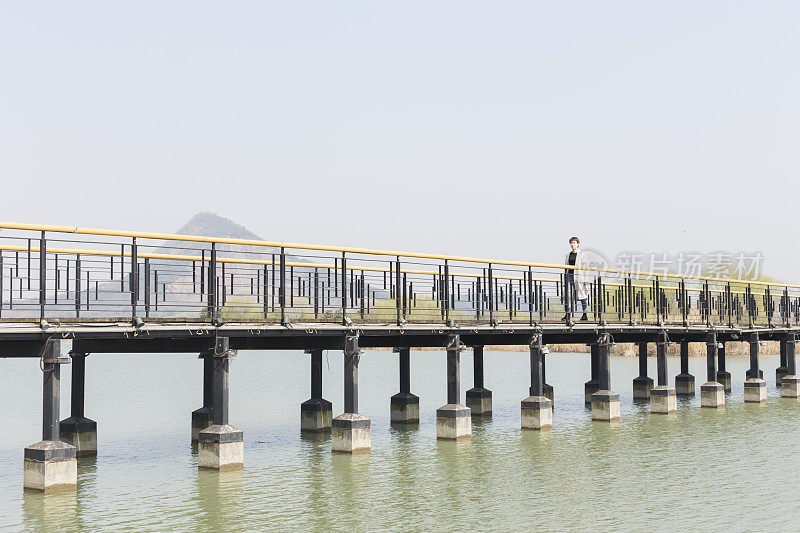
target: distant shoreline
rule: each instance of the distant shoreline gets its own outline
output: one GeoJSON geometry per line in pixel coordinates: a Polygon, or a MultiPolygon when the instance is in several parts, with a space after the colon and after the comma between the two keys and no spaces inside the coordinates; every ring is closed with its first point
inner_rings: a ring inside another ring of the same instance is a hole
{"type": "MultiPolygon", "coordinates": [[[[589,353],[590,347],[584,344],[549,344],[548,349],[554,353],[589,353]]],[[[749,356],[749,343],[741,341],[731,341],[726,343],[726,355],[736,357],[749,356]]],[[[611,348],[611,355],[627,357],[638,357],[638,348],[635,343],[619,343],[611,348]]],[[[486,345],[483,350],[491,352],[527,352],[529,348],[525,345],[486,345]]],[[[689,343],[689,356],[693,358],[706,357],[706,345],[702,342],[689,343]]],[[[780,354],[779,341],[766,341],[759,351],[759,355],[771,355],[780,354]]],[[[668,357],[679,357],[680,346],[676,343],[668,347],[667,352],[668,357]]],[[[442,347],[414,347],[410,351],[443,351],[442,347]]],[[[656,356],[656,343],[649,343],[648,350],[648,356],[656,356]]],[[[389,351],[393,348],[369,348],[374,351],[389,351]]]]}

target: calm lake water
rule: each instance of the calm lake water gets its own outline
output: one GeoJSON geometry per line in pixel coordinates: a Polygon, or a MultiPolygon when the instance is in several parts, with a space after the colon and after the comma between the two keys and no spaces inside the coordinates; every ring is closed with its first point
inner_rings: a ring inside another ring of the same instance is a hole
{"type": "MultiPolygon", "coordinates": [[[[620,425],[592,422],[583,402],[583,383],[589,378],[588,354],[549,354],[547,379],[555,388],[554,429],[544,432],[520,430],[520,401],[528,394],[528,354],[520,352],[485,353],[486,386],[494,391],[494,417],[474,424],[471,442],[438,442],[435,437],[435,409],[446,402],[446,364],[443,352],[412,352],[412,391],[419,395],[422,421],[417,429],[396,430],[389,425],[389,397],[398,390],[397,356],[389,352],[366,352],[360,361],[361,413],[372,419],[372,452],[355,456],[331,455],[329,439],[305,440],[299,435],[299,404],[309,396],[309,357],[299,352],[241,352],[231,365],[231,423],[245,431],[245,469],[240,472],[199,472],[190,447],[190,412],[201,405],[202,361],[191,355],[91,355],[87,361],[86,415],[98,422],[99,457],[79,462],[78,493],[46,495],[22,492],[22,448],[41,439],[41,376],[37,360],[0,360],[0,428],[0,528],[15,530],[235,530],[495,530],[673,530],[677,529],[798,530],[800,492],[795,487],[800,471],[800,402],[780,399],[773,380],[777,356],[762,357],[769,399],[765,406],[742,403],[746,359],[729,357],[728,370],[733,374],[733,391],[724,410],[701,410],[698,398],[681,402],[676,416],[654,416],[631,399],[631,381],[637,373],[637,359],[612,357],[612,384],[623,400],[620,425]]],[[[342,353],[329,351],[324,357],[324,396],[333,402],[335,415],[342,413],[342,353]]],[[[462,391],[472,386],[471,351],[462,356],[462,391]]],[[[69,410],[69,367],[62,368],[62,419],[69,410]]],[[[699,386],[705,373],[704,359],[692,359],[689,367],[699,386]]],[[[670,380],[678,371],[678,359],[669,359],[670,380]]]]}

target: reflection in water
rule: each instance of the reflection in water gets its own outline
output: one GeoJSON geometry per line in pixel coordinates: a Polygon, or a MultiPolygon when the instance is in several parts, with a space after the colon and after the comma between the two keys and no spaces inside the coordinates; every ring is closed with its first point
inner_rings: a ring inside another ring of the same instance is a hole
{"type": "Polygon", "coordinates": [[[76,491],[69,489],[57,492],[44,494],[37,491],[26,490],[22,491],[22,509],[25,528],[32,530],[54,530],[58,529],[71,530],[80,530],[82,525],[79,517],[76,491]]]}
{"type": "Polygon", "coordinates": [[[240,506],[243,484],[243,470],[216,471],[208,469],[198,469],[196,481],[196,495],[193,499],[198,509],[196,523],[199,528],[215,530],[227,530],[231,528],[240,506]]]}

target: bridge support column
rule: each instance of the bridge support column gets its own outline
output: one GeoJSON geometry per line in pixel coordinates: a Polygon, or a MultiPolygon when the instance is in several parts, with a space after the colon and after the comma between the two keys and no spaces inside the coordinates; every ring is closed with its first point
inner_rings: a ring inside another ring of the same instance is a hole
{"type": "Polygon", "coordinates": [[[243,465],[243,432],[228,424],[229,398],[229,339],[225,337],[217,337],[212,355],[213,367],[213,378],[212,401],[213,425],[199,432],[198,455],[198,467],[219,470],[241,469],[243,465]]]}
{"type": "Polygon", "coordinates": [[[779,346],[780,344],[780,359],[779,366],[776,370],[776,386],[781,389],[782,386],[782,381],[784,376],[789,375],[787,357],[786,337],[780,339],[779,346]]]}
{"type": "Polygon", "coordinates": [[[361,351],[358,347],[358,335],[349,335],[345,338],[344,355],[344,413],[332,419],[332,452],[351,453],[371,450],[371,419],[358,414],[358,369],[361,351]]]}
{"type": "Polygon", "coordinates": [[[611,343],[610,335],[607,333],[602,333],[596,342],[598,358],[598,372],[599,390],[592,395],[591,400],[592,419],[600,421],[619,421],[620,417],[620,404],[619,395],[610,390],[610,367],[609,354],[611,343]]]}
{"type": "Polygon", "coordinates": [[[199,355],[198,358],[203,360],[203,406],[191,413],[191,439],[194,444],[199,441],[199,433],[213,424],[212,402],[213,394],[213,376],[214,372],[213,351],[209,350],[199,355]]]}
{"type": "Polygon", "coordinates": [[[680,344],[680,365],[681,371],[675,378],[675,387],[677,396],[681,396],[690,397],[695,395],[695,377],[689,373],[688,365],[689,353],[689,346],[688,341],[683,340],[680,344]]]}
{"type": "Polygon", "coordinates": [[[60,440],[59,422],[60,404],[60,366],[63,361],[60,357],[60,341],[46,343],[42,361],[43,367],[43,421],[42,440],[24,449],[24,469],[23,482],[24,488],[46,492],[61,489],[75,489],[77,484],[77,463],[76,458],[77,448],[60,440]]]}
{"type": "Polygon", "coordinates": [[[542,387],[542,395],[549,399],[554,404],[554,391],[553,386],[547,383],[546,374],[546,356],[549,351],[545,348],[544,352],[541,355],[542,377],[543,384],[542,387]]]}
{"type": "Polygon", "coordinates": [[[543,395],[543,387],[542,362],[547,350],[543,345],[541,333],[532,337],[530,344],[531,384],[529,391],[530,396],[521,402],[521,428],[526,429],[548,429],[552,427],[552,410],[553,402],[543,395]]]}
{"type": "Polygon", "coordinates": [[[474,387],[466,391],[466,405],[470,408],[472,416],[491,416],[492,412],[492,392],[484,387],[484,368],[483,364],[484,346],[474,346],[473,351],[474,387]]]}
{"type": "Polygon", "coordinates": [[[708,333],[706,342],[707,350],[707,382],[701,385],[701,407],[716,408],[724,406],[725,402],[724,388],[722,384],[716,381],[717,372],[716,371],[716,362],[718,346],[716,333],[708,333]]]}
{"type": "Polygon", "coordinates": [[[59,422],[60,440],[76,447],[76,456],[97,456],[97,425],[95,421],[88,419],[84,415],[85,367],[85,363],[87,354],[71,352],[72,379],[71,384],[71,416],[59,422]]]}
{"type": "Polygon", "coordinates": [[[726,371],[726,358],[725,343],[724,341],[718,344],[718,370],[716,374],[716,381],[721,384],[722,384],[726,393],[731,391],[731,374],[726,371]]]}
{"type": "Polygon", "coordinates": [[[301,432],[330,432],[332,416],[332,403],[324,399],[322,395],[322,349],[313,349],[306,352],[310,354],[311,364],[311,394],[310,399],[301,404],[301,432]]]}
{"type": "Polygon", "coordinates": [[[747,379],[744,384],[744,401],[750,403],[761,403],[766,402],[766,385],[764,380],[760,377],[758,356],[760,343],[758,333],[752,333],[749,338],[750,356],[750,368],[747,372],[747,379]]]}
{"type": "Polygon", "coordinates": [[[659,336],[657,343],[657,376],[658,386],[654,387],[651,391],[650,399],[651,413],[658,414],[669,414],[677,411],[677,403],[676,392],[673,387],[668,386],[667,373],[667,356],[666,352],[668,343],[667,334],[662,332],[659,336]]]}
{"type": "Polygon", "coordinates": [[[599,368],[597,346],[597,344],[590,344],[590,380],[585,383],[585,404],[590,405],[592,402],[592,395],[599,390],[598,370],[599,368]]]}
{"type": "Polygon", "coordinates": [[[639,376],[633,379],[633,400],[647,400],[650,396],[651,388],[652,390],[654,384],[653,379],[648,377],[647,358],[647,342],[640,342],[638,345],[639,376]]]}
{"type": "Polygon", "coordinates": [[[399,372],[400,392],[392,396],[390,402],[390,421],[393,423],[406,424],[419,424],[419,398],[410,392],[410,348],[395,348],[395,352],[399,353],[399,372]]]}
{"type": "Polygon", "coordinates": [[[471,410],[465,406],[460,404],[460,352],[463,348],[461,344],[459,335],[449,335],[447,342],[447,404],[436,410],[436,431],[438,439],[458,440],[471,438],[471,410]]]}
{"type": "Polygon", "coordinates": [[[782,396],[788,398],[796,398],[800,397],[800,378],[796,373],[796,357],[795,353],[796,343],[796,337],[794,333],[789,333],[784,337],[786,345],[786,356],[787,374],[782,380],[782,396]]]}

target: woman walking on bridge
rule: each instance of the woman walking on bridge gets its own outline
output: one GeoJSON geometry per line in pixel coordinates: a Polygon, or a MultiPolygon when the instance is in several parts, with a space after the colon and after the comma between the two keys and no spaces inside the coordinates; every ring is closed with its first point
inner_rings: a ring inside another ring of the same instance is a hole
{"type": "Polygon", "coordinates": [[[580,321],[588,321],[587,311],[588,305],[588,271],[579,269],[588,268],[587,262],[580,247],[580,239],[576,236],[572,236],[569,241],[571,251],[565,256],[565,264],[576,267],[575,269],[570,268],[566,269],[565,276],[565,281],[564,300],[566,313],[562,320],[568,323],[571,321],[572,313],[575,306],[575,300],[580,301],[582,308],[582,314],[580,321]]]}

